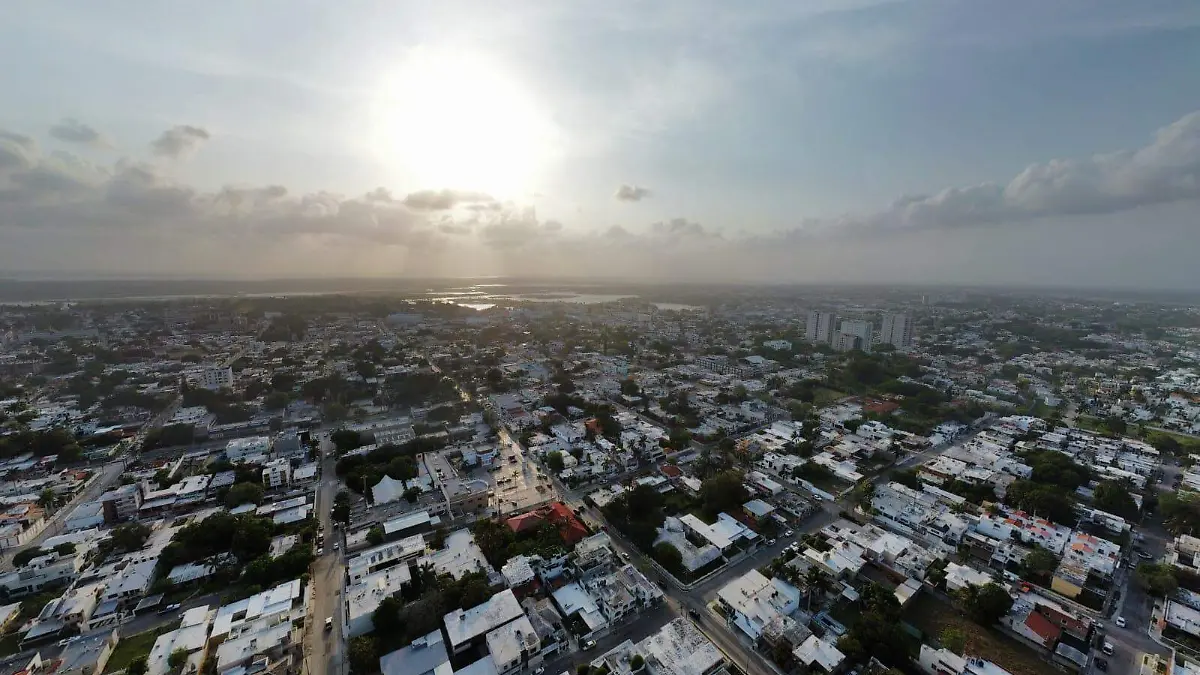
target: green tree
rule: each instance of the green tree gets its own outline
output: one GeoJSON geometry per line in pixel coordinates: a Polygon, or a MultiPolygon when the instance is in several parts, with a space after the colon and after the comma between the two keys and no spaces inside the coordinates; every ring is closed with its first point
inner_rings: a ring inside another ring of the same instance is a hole
{"type": "Polygon", "coordinates": [[[1102,423],[1106,431],[1113,436],[1121,436],[1125,434],[1127,430],[1127,424],[1123,418],[1114,415],[1105,418],[1102,423]]]}
{"type": "Polygon", "coordinates": [[[48,510],[53,507],[57,500],[57,495],[52,488],[46,488],[39,494],[38,505],[44,509],[48,510]]]}
{"type": "Polygon", "coordinates": [[[1188,491],[1182,492],[1159,492],[1158,509],[1162,516],[1164,526],[1175,535],[1181,535],[1185,534],[1195,536],[1200,532],[1200,493],[1188,491]]]}
{"type": "Polygon", "coordinates": [[[232,508],[244,504],[251,503],[257,506],[262,503],[264,494],[264,489],[262,485],[258,483],[243,482],[237,483],[230,487],[225,497],[225,503],[228,508],[232,508]]]}
{"type": "Polygon", "coordinates": [[[343,490],[336,494],[332,510],[331,517],[335,520],[345,524],[349,524],[351,509],[350,496],[347,491],[343,490]]]}
{"type": "Polygon", "coordinates": [[[143,655],[132,658],[125,671],[127,675],[143,675],[147,672],[148,666],[147,656],[143,655]]]}
{"type": "Polygon", "coordinates": [[[39,548],[34,546],[29,548],[23,549],[15,554],[12,559],[12,564],[16,567],[23,567],[29,563],[33,559],[46,554],[39,548]]]}
{"type": "Polygon", "coordinates": [[[125,552],[139,551],[145,544],[151,533],[149,527],[140,523],[131,523],[117,526],[111,530],[110,535],[111,541],[116,549],[125,552]]]}
{"type": "Polygon", "coordinates": [[[1132,520],[1136,518],[1139,512],[1135,501],[1126,486],[1120,482],[1108,480],[1100,482],[1094,490],[1093,501],[1093,506],[1103,511],[1117,515],[1128,520],[1132,520]]]}
{"type": "Polygon", "coordinates": [[[999,622],[1000,618],[1006,615],[1012,607],[1013,599],[1004,588],[994,583],[989,583],[982,586],[969,585],[957,592],[956,596],[967,612],[976,622],[984,626],[991,626],[999,622]]]}
{"type": "Polygon", "coordinates": [[[372,616],[375,633],[380,636],[394,636],[403,634],[404,628],[400,615],[402,603],[392,595],[382,599],[372,616]]]}
{"type": "Polygon", "coordinates": [[[186,664],[189,654],[185,649],[175,649],[169,655],[167,664],[169,669],[173,671],[178,671],[186,664]]]}
{"type": "Polygon", "coordinates": [[[546,464],[551,470],[557,473],[563,471],[565,465],[562,453],[559,451],[552,451],[546,454],[546,464]]]}
{"type": "Polygon", "coordinates": [[[678,549],[673,545],[665,541],[655,544],[653,549],[654,559],[665,569],[674,575],[678,575],[683,571],[682,560],[682,556],[678,549]]]}
{"type": "Polygon", "coordinates": [[[355,675],[369,675],[379,670],[379,657],[377,643],[375,637],[371,635],[363,635],[351,639],[348,648],[348,661],[351,673],[355,675]]]}
{"type": "Polygon", "coordinates": [[[404,499],[411,503],[415,503],[420,496],[421,492],[420,488],[414,486],[405,489],[402,495],[404,499]]]}
{"type": "Polygon", "coordinates": [[[744,484],[744,475],[740,470],[730,469],[719,473],[703,481],[700,492],[704,510],[706,515],[713,517],[722,512],[736,512],[749,498],[749,493],[744,484]]]}
{"type": "Polygon", "coordinates": [[[939,640],[943,647],[959,655],[963,654],[966,646],[967,636],[965,632],[959,628],[952,626],[948,626],[940,632],[939,640]]]}
{"type": "Polygon", "coordinates": [[[378,545],[384,542],[385,534],[383,528],[377,525],[370,528],[367,535],[368,542],[373,545],[378,545]]]}
{"type": "Polygon", "coordinates": [[[1031,579],[1044,581],[1057,567],[1059,560],[1051,551],[1039,546],[1035,546],[1021,563],[1022,576],[1031,579]]]}
{"type": "Polygon", "coordinates": [[[1158,596],[1170,596],[1178,587],[1178,581],[1173,566],[1166,564],[1142,563],[1135,569],[1135,579],[1138,584],[1152,594],[1158,596]]]}

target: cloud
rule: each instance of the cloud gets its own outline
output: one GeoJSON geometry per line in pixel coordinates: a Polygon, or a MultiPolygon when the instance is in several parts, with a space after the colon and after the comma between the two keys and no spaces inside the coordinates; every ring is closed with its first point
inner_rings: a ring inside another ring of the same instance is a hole
{"type": "Polygon", "coordinates": [[[1042,219],[1119,213],[1138,208],[1200,199],[1200,111],[1195,111],[1156,132],[1152,141],[1141,148],[1077,159],[1055,159],[1031,165],[1005,184],[989,182],[972,186],[947,188],[931,195],[904,196],[880,212],[805,222],[796,232],[810,234],[859,234],[913,230],[1013,225],[1042,219]]]}
{"type": "Polygon", "coordinates": [[[651,195],[650,190],[644,187],[627,184],[622,184],[617,189],[614,195],[617,200],[624,201],[635,202],[643,200],[651,195]]]}
{"type": "Polygon", "coordinates": [[[699,223],[689,221],[684,218],[674,218],[668,221],[664,221],[656,222],[651,225],[651,232],[657,235],[669,237],[703,237],[709,235],[699,223]]]}
{"type": "Polygon", "coordinates": [[[446,190],[426,190],[410,193],[403,200],[404,205],[410,208],[421,210],[448,210],[460,205],[475,205],[493,203],[493,198],[483,193],[444,189],[446,190]]]}
{"type": "Polygon", "coordinates": [[[471,233],[472,229],[469,225],[450,223],[444,223],[438,226],[439,231],[445,234],[454,235],[466,235],[471,233]]]}
{"type": "Polygon", "coordinates": [[[151,144],[151,148],[156,155],[177,159],[189,156],[193,153],[211,137],[208,131],[202,128],[188,125],[178,125],[164,132],[155,140],[151,144]]]}
{"type": "Polygon", "coordinates": [[[58,123],[52,126],[49,131],[50,135],[59,140],[70,143],[95,146],[108,146],[108,142],[98,130],[73,118],[64,118],[58,123]]]}
{"type": "Polygon", "coordinates": [[[0,130],[0,171],[19,169],[23,169],[31,166],[36,149],[36,145],[32,138],[16,133],[0,130]]]}

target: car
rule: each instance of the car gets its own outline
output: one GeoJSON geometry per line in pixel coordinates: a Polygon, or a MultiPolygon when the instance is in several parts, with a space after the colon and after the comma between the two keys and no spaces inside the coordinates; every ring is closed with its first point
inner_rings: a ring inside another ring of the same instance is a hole
{"type": "Polygon", "coordinates": [[[1105,641],[1102,646],[1102,652],[1105,654],[1110,656],[1114,654],[1115,650],[1114,646],[1111,642],[1105,641]]]}
{"type": "Polygon", "coordinates": [[[331,631],[333,627],[333,617],[326,617],[324,625],[324,631],[331,631]]]}
{"type": "Polygon", "coordinates": [[[1139,557],[1148,560],[1155,558],[1153,555],[1147,552],[1143,551],[1138,551],[1137,554],[1139,557]]]}
{"type": "Polygon", "coordinates": [[[598,644],[593,640],[587,640],[582,646],[582,650],[587,651],[595,648],[598,644]]]}
{"type": "Polygon", "coordinates": [[[322,547],[318,547],[317,551],[317,555],[320,556],[324,554],[324,548],[322,547]]]}
{"type": "Polygon", "coordinates": [[[546,672],[544,671],[546,670],[544,666],[540,666],[542,667],[539,667],[533,671],[533,675],[542,675],[546,672]]]}
{"type": "Polygon", "coordinates": [[[699,611],[693,608],[689,608],[687,612],[690,618],[700,620],[700,615],[699,611]]]}
{"type": "Polygon", "coordinates": [[[1114,619],[1115,625],[1122,628],[1126,627],[1126,621],[1123,616],[1119,616],[1114,619]]]}
{"type": "Polygon", "coordinates": [[[333,546],[333,550],[336,551],[340,549],[340,542],[335,542],[333,546]]]}
{"type": "Polygon", "coordinates": [[[1095,665],[1097,670],[1104,671],[1108,671],[1108,663],[1106,659],[1100,658],[1095,659],[1095,665]]]}
{"type": "Polygon", "coordinates": [[[784,536],[784,537],[789,538],[794,536],[794,531],[790,529],[789,529],[785,531],[784,536]]]}
{"type": "Polygon", "coordinates": [[[766,543],[767,543],[768,546],[773,546],[775,545],[777,540],[773,538],[772,539],[768,539],[766,543]]]}

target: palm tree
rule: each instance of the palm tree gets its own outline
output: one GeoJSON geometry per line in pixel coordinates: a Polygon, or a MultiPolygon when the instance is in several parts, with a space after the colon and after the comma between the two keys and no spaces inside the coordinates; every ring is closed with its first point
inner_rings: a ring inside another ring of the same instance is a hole
{"type": "Polygon", "coordinates": [[[41,493],[38,500],[38,504],[44,509],[49,509],[54,506],[57,499],[56,493],[51,488],[46,488],[41,493]]]}
{"type": "Polygon", "coordinates": [[[821,569],[815,566],[811,566],[806,572],[804,578],[804,583],[807,589],[807,607],[810,612],[813,596],[819,593],[824,594],[831,586],[829,579],[821,569]]]}

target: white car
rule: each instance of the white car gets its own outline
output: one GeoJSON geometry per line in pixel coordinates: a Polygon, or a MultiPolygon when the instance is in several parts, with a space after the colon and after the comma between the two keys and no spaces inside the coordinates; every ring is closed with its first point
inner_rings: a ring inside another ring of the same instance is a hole
{"type": "Polygon", "coordinates": [[[1115,625],[1122,628],[1126,627],[1126,621],[1123,616],[1119,616],[1114,619],[1115,625]]]}

